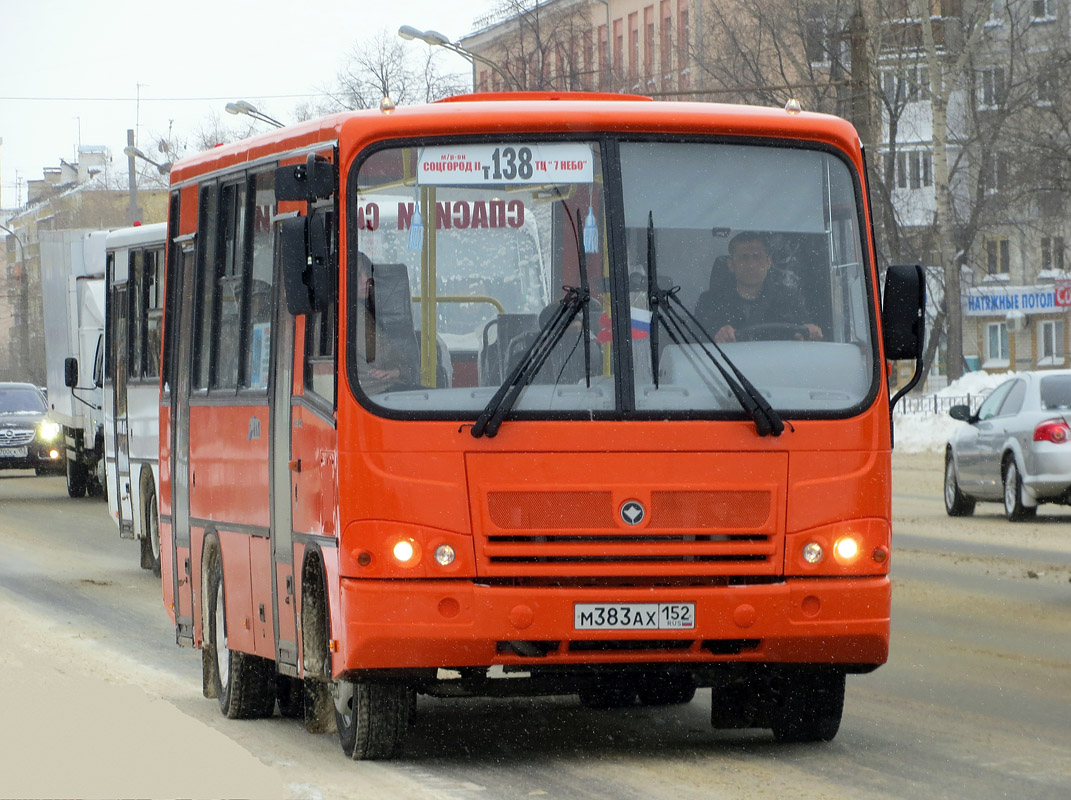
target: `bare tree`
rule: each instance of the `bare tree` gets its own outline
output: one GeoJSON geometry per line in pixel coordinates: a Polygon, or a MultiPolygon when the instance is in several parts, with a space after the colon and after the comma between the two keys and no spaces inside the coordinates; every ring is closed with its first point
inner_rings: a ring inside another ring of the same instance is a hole
{"type": "Polygon", "coordinates": [[[478,42],[479,34],[473,37],[470,49],[480,54],[476,67],[478,90],[579,90],[593,88],[598,66],[595,62],[589,4],[575,0],[559,0],[555,3],[536,0],[502,0],[489,17],[498,21],[490,46],[484,47],[478,42]]]}
{"type": "Polygon", "coordinates": [[[319,111],[376,108],[384,97],[389,97],[397,105],[431,102],[464,91],[464,83],[460,76],[445,73],[439,66],[440,52],[430,47],[421,55],[417,55],[415,46],[406,45],[397,35],[384,29],[369,39],[356,44],[336,77],[335,85],[328,89],[329,102],[320,106],[319,111]]]}

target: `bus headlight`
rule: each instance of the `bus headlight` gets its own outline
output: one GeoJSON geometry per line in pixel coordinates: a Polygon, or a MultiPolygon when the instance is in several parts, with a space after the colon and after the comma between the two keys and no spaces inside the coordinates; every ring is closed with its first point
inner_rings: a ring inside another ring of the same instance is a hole
{"type": "Polygon", "coordinates": [[[859,555],[859,543],[854,537],[846,536],[837,540],[834,546],[835,556],[842,562],[851,562],[859,555]]]}
{"type": "Polygon", "coordinates": [[[824,554],[822,546],[816,542],[811,542],[804,546],[802,553],[804,560],[809,564],[818,564],[822,559],[824,554]]]}
{"type": "Polygon", "coordinates": [[[47,442],[52,442],[60,435],[62,428],[58,423],[51,421],[44,421],[39,426],[38,431],[38,435],[41,440],[47,442]]]}
{"type": "Polygon", "coordinates": [[[403,565],[411,562],[416,554],[414,543],[408,539],[403,539],[396,542],[393,547],[392,552],[396,560],[403,565]]]}
{"type": "Polygon", "coordinates": [[[456,557],[456,553],[453,547],[447,544],[443,544],[436,548],[434,555],[435,561],[441,566],[447,566],[453,563],[456,557]]]}

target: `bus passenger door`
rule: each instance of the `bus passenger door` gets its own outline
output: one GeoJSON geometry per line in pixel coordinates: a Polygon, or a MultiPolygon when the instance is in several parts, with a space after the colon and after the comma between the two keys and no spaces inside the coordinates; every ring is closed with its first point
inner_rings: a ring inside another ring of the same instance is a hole
{"type": "Polygon", "coordinates": [[[279,298],[275,305],[274,380],[270,399],[271,403],[272,433],[270,438],[271,456],[271,536],[272,542],[276,631],[276,658],[280,671],[287,672],[286,667],[293,667],[293,675],[297,674],[296,598],[293,558],[293,526],[291,500],[293,489],[293,473],[303,468],[299,461],[291,462],[291,404],[294,350],[294,318],[290,315],[282,298],[282,281],[277,281],[279,298]]]}
{"type": "Polygon", "coordinates": [[[114,465],[110,467],[115,471],[116,503],[117,518],[122,538],[135,538],[131,505],[127,391],[130,361],[128,284],[116,285],[113,295],[114,304],[112,352],[114,402],[113,409],[113,428],[111,432],[114,442],[114,465]]]}
{"type": "MultiPolygon", "coordinates": [[[[190,464],[189,451],[191,363],[193,336],[183,333],[171,339],[175,344],[173,378],[170,395],[171,418],[171,461],[172,545],[173,549],[172,570],[175,592],[176,637],[179,644],[194,645],[194,635],[190,518],[190,464]]],[[[178,329],[186,333],[193,329],[194,309],[194,244],[192,234],[187,241],[177,242],[177,285],[182,286],[178,298],[178,329]]]]}

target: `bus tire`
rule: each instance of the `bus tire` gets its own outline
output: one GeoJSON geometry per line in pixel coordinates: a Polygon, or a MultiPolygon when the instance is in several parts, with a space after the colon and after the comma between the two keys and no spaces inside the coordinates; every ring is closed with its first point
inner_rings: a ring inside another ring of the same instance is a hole
{"type": "Polygon", "coordinates": [[[161,577],[159,527],[158,510],[153,483],[150,479],[146,484],[142,492],[142,509],[143,531],[144,535],[141,540],[141,568],[150,569],[156,577],[161,577]]]}
{"type": "Polygon", "coordinates": [[[354,760],[381,760],[393,758],[401,749],[408,727],[413,689],[404,685],[363,681],[357,682],[338,680],[335,685],[335,713],[340,744],[344,752],[354,760]]]}
{"type": "Polygon", "coordinates": [[[70,498],[80,498],[85,496],[87,488],[88,477],[85,465],[79,462],[74,458],[68,456],[66,463],[67,490],[70,498]]]}
{"type": "Polygon", "coordinates": [[[782,743],[802,743],[832,740],[838,732],[843,712],[845,689],[845,672],[833,669],[813,669],[801,668],[786,672],[779,683],[776,702],[772,715],[772,728],[775,739],[782,743]]]}
{"type": "Polygon", "coordinates": [[[253,655],[232,650],[227,645],[225,614],[225,595],[222,564],[218,543],[205,544],[209,549],[207,556],[207,602],[202,659],[210,662],[203,667],[204,674],[212,678],[221,713],[229,719],[247,719],[273,716],[276,700],[274,662],[253,655]]]}

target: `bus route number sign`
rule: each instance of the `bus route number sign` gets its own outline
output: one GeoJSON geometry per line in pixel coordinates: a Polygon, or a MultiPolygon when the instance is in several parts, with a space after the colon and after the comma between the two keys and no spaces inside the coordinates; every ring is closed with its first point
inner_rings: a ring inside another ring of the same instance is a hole
{"type": "Polygon", "coordinates": [[[558,184],[591,183],[593,179],[593,154],[589,144],[565,142],[561,143],[528,143],[472,144],[423,147],[420,151],[417,170],[418,183],[428,185],[469,185],[558,184]]]}
{"type": "Polygon", "coordinates": [[[670,630],[695,629],[695,603],[627,603],[621,604],[577,603],[574,607],[574,630],[670,630]]]}

